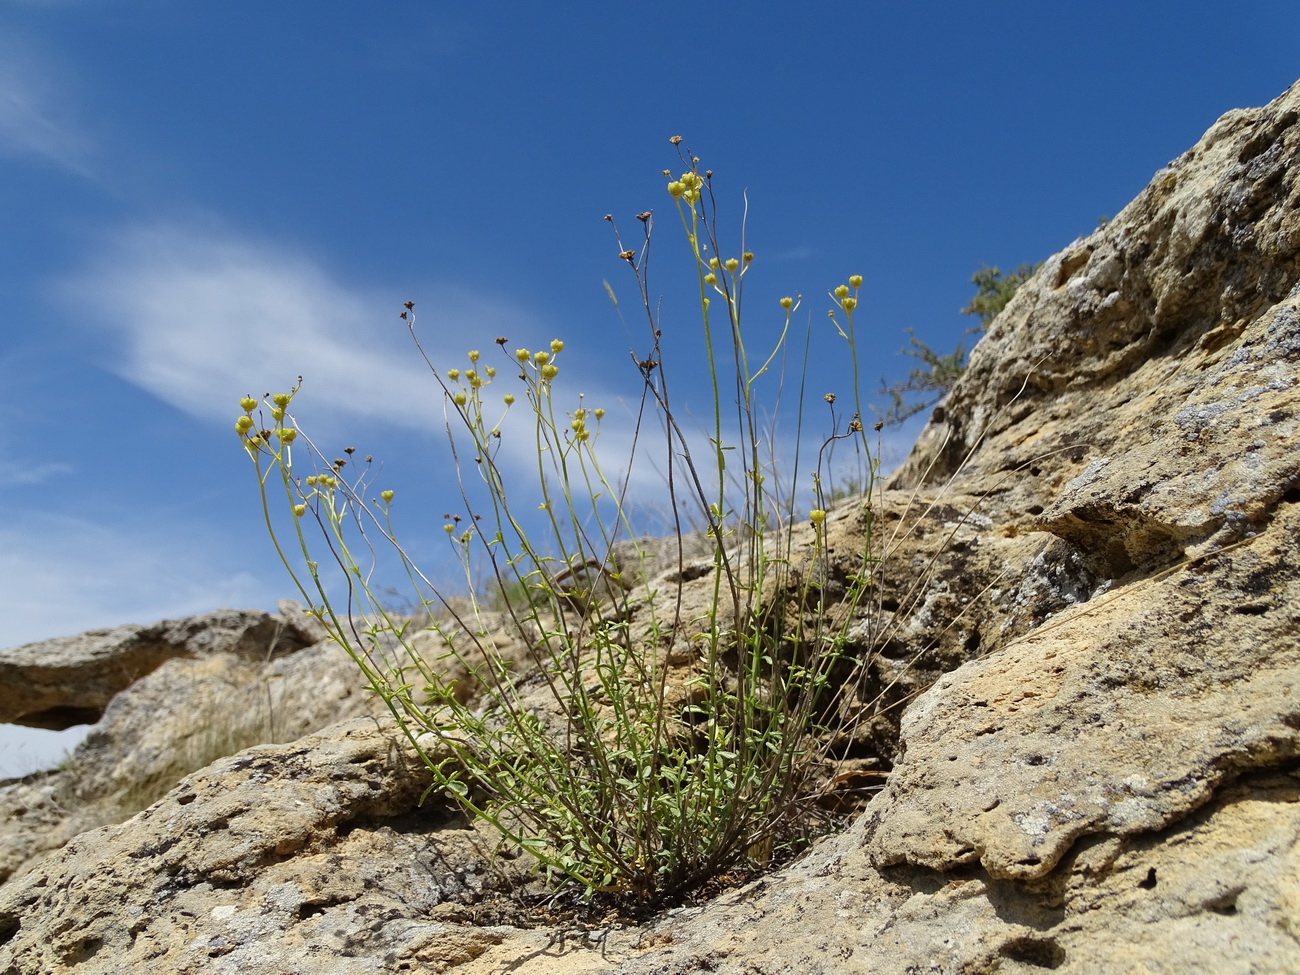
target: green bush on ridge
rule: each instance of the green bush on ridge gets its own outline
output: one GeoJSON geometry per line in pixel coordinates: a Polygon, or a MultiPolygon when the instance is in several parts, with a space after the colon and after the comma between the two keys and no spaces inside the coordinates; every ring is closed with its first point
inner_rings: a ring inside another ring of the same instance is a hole
{"type": "MultiPolygon", "coordinates": [[[[881,383],[881,394],[889,398],[891,405],[880,414],[885,425],[899,424],[937,403],[966,369],[968,350],[961,341],[951,353],[941,354],[917,337],[912,328],[905,328],[909,344],[900,352],[919,361],[923,367],[910,370],[907,378],[893,384],[881,383]],[[921,399],[908,403],[909,395],[920,393],[921,399]]],[[[1022,263],[1015,271],[1005,274],[997,267],[982,266],[969,280],[977,289],[970,302],[961,310],[961,314],[977,317],[980,324],[967,330],[966,334],[982,333],[1005,307],[1021,286],[1035,274],[1042,264],[1022,263]]]]}

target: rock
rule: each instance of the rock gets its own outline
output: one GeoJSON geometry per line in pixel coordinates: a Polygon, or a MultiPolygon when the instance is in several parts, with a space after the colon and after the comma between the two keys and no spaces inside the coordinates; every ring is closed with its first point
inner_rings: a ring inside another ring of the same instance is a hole
{"type": "Polygon", "coordinates": [[[193,637],[171,644],[188,652],[165,661],[114,696],[93,728],[59,769],[0,786],[0,881],[86,830],[127,818],[169,791],[182,776],[255,744],[290,741],[347,717],[381,712],[382,705],[358,685],[355,665],[340,648],[326,641],[300,650],[300,639],[316,635],[311,621],[295,603],[282,603],[280,620],[256,612],[214,614],[148,628],[193,637]],[[284,643],[257,645],[253,636],[267,632],[260,624],[269,618],[281,634],[292,629],[291,654],[283,654],[284,643]],[[253,621],[253,626],[231,625],[231,621],[253,621]]]}
{"type": "Polygon", "coordinates": [[[1073,973],[1160,972],[1242,975],[1296,970],[1295,904],[1300,885],[1300,780],[1293,772],[1247,774],[1173,828],[1123,838],[1097,835],[1082,839],[1052,874],[1035,884],[996,879],[977,869],[942,872],[906,865],[880,870],[861,855],[870,820],[827,842],[794,867],[721,898],[692,915],[664,919],[652,935],[669,945],[609,968],[628,975],[673,975],[685,971],[708,971],[724,975],[787,972],[909,975],[919,972],[966,973],[1030,973],[1045,970],[1073,973]]]}
{"type": "MultiPolygon", "coordinates": [[[[1295,970],[1300,929],[1300,412],[1300,83],[1265,108],[1230,112],[1106,227],[1050,259],[991,326],[964,374],[882,496],[839,504],[825,520],[826,557],[814,561],[808,532],[790,556],[828,592],[842,592],[870,522],[890,555],[868,608],[831,607],[869,671],[852,704],[864,719],[852,745],[889,779],[854,824],[795,863],[701,906],[666,912],[636,930],[465,924],[464,904],[519,882],[520,865],[497,856],[503,875],[489,874],[482,827],[469,829],[437,800],[415,807],[428,776],[389,728],[369,717],[215,761],[127,822],[83,833],[0,886],[0,971],[112,973],[140,970],[273,972],[520,971],[903,973],[1158,972],[1224,975],[1295,970]]],[[[195,660],[175,660],[104,713],[140,708],[195,660]]],[[[163,747],[138,731],[104,756],[163,747]]],[[[681,602],[697,608],[712,581],[706,565],[681,602]]],[[[105,767],[83,778],[102,794],[122,781],[105,767]]],[[[38,781],[29,783],[30,816],[40,819],[38,781]]]]}
{"type": "MultiPolygon", "coordinates": [[[[357,718],[288,745],[256,747],[195,774],[131,822],[84,833],[35,871],[7,884],[0,916],[5,970],[19,972],[79,971],[129,973],[152,969],[172,973],[336,973],[442,969],[477,957],[518,961],[548,949],[549,934],[496,926],[466,928],[454,909],[507,882],[491,866],[491,838],[468,826],[439,800],[417,806],[430,778],[392,724],[357,718]],[[64,914],[78,919],[55,935],[46,924],[51,916],[64,914]]],[[[600,944],[576,946],[577,961],[600,962],[600,944]]]]}
{"type": "Polygon", "coordinates": [[[1076,608],[998,652],[947,675],[907,713],[903,723],[904,757],[873,809],[869,854],[879,867],[905,862],[945,871],[976,862],[992,877],[1034,880],[1047,876],[1081,837],[1097,833],[1120,837],[1162,830],[1200,806],[1223,784],[1246,771],[1284,766],[1300,755],[1300,575],[1294,558],[1300,510],[1287,504],[1249,547],[1223,552],[1161,577],[1138,581],[1076,608]]]}
{"type": "Polygon", "coordinates": [[[33,643],[0,651],[0,722],[56,730],[97,721],[113,696],[169,659],[227,653],[255,658],[292,652],[321,639],[298,608],[290,617],[277,617],[258,611],[223,610],[190,619],[164,621],[147,626],[129,625],[33,643]]]}

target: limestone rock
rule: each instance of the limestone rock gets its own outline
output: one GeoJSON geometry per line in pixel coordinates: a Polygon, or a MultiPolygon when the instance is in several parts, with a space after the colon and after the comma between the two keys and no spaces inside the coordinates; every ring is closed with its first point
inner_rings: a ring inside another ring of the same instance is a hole
{"type": "Polygon", "coordinates": [[[222,610],[194,618],[164,621],[150,625],[127,625],[0,650],[0,722],[54,730],[97,721],[113,696],[169,659],[223,653],[255,657],[292,652],[321,638],[305,621],[300,610],[290,617],[278,617],[259,611],[222,610]]]}
{"type": "Polygon", "coordinates": [[[796,866],[716,901],[700,911],[663,919],[652,936],[667,945],[609,969],[630,975],[671,975],[686,971],[708,971],[723,975],[785,972],[908,975],[919,972],[1028,975],[1045,970],[1092,975],[1126,972],[1210,975],[1251,975],[1296,971],[1297,933],[1294,910],[1300,886],[1300,778],[1294,772],[1245,775],[1175,827],[1129,837],[1095,836],[1081,840],[1051,875],[1034,884],[995,878],[975,869],[936,872],[922,867],[873,868],[862,855],[863,825],[825,843],[796,866]]]}
{"type": "MultiPolygon", "coordinates": [[[[926,587],[925,599],[984,591],[985,601],[961,628],[978,637],[979,656],[945,675],[907,710],[890,783],[855,826],[791,868],[711,905],[670,932],[674,945],[617,968],[646,975],[694,969],[718,972],[1155,972],[1256,973],[1300,970],[1300,760],[1300,151],[1299,84],[1264,109],[1230,112],[1107,227],[1051,259],[1000,315],[890,487],[910,498],[977,497],[990,527],[952,550],[926,587]],[[998,555],[1020,560],[996,575],[998,555]]],[[[928,557],[919,539],[898,552],[912,566],[928,557]]]]}
{"type": "MultiPolygon", "coordinates": [[[[547,951],[551,934],[497,926],[465,927],[455,909],[503,883],[504,867],[492,868],[491,838],[468,826],[440,801],[417,805],[430,778],[391,722],[349,720],[289,745],[256,747],[195,774],[131,822],[85,833],[35,871],[6,884],[0,911],[0,965],[14,972],[136,972],[334,975],[353,972],[444,971],[482,956],[501,966],[547,951]],[[47,921],[55,915],[77,919],[54,933],[47,921]]],[[[611,946],[580,938],[569,946],[566,971],[600,970],[611,946]]],[[[631,944],[634,934],[606,940],[631,944]]]]}
{"type": "MultiPolygon", "coordinates": [[[[263,631],[256,625],[242,630],[226,625],[231,618],[258,621],[265,613],[222,614],[169,624],[171,632],[199,635],[180,645],[196,655],[174,656],[115,695],[93,728],[59,769],[0,785],[0,881],[84,831],[129,817],[168,791],[184,775],[252,745],[290,741],[347,717],[380,712],[382,706],[358,685],[355,665],[339,647],[325,641],[283,656],[279,644],[256,645],[252,635],[263,631]],[[233,632],[243,633],[239,641],[224,639],[233,632]],[[218,622],[215,634],[207,625],[218,622]]],[[[293,624],[298,636],[317,636],[308,617],[293,624]]],[[[303,613],[296,604],[286,602],[280,606],[282,621],[303,613]]]]}

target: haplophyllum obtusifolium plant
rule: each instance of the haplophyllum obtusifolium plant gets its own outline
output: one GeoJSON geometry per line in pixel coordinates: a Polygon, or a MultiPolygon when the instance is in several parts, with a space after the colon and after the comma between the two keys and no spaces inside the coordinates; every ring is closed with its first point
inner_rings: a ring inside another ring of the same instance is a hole
{"type": "MultiPolygon", "coordinates": [[[[392,489],[372,494],[368,466],[350,476],[346,459],[328,461],[288,411],[297,388],[259,401],[245,397],[236,427],[258,474],[265,521],[283,563],[334,639],[349,653],[435,777],[433,784],[535,857],[547,871],[644,905],[662,903],[738,864],[764,862],[775,847],[806,840],[815,826],[804,791],[808,769],[823,757],[825,699],[845,632],[829,630],[815,573],[791,574],[790,554],[796,517],[792,493],[779,502],[766,484],[756,384],[780,352],[798,300],[785,298],[782,337],[757,369],[751,366],[741,321],[743,282],[754,256],[741,247],[739,257],[721,259],[711,175],[685,154],[688,171],[669,183],[694,263],[715,404],[708,458],[697,459],[673,412],[647,277],[652,218],[641,213],[645,237],[639,253],[619,248],[637,281],[651,336],[649,355],[633,355],[643,383],[634,444],[648,412],[658,415],[674,523],[694,519],[706,526],[713,571],[709,609],[685,620],[680,581],[652,583],[628,510],[626,488],[607,477],[595,449],[603,412],[582,402],[566,413],[554,401],[564,344],[510,351],[502,337],[495,366],[474,350],[463,368],[437,369],[419,342],[411,303],[402,315],[444,395],[449,439],[467,513],[443,526],[471,591],[467,610],[439,590],[396,539],[392,489]],[[379,545],[394,553],[449,658],[482,687],[482,699],[472,704],[448,675],[447,659],[427,660],[411,621],[393,615],[373,585],[379,545]],[[478,559],[484,560],[496,585],[532,594],[505,606],[511,629],[529,643],[536,670],[528,691],[493,642],[493,623],[472,587],[478,559]],[[497,462],[503,437],[520,435],[501,421],[517,405],[525,409],[536,476],[524,485],[497,462]],[[329,591],[315,555],[322,541],[346,580],[346,595],[329,591]],[[291,531],[272,512],[274,495],[292,511],[291,531]],[[497,401],[489,390],[512,373],[519,383],[497,401]],[[688,622],[694,634],[683,669],[680,637],[688,622]]],[[[840,331],[853,350],[852,316],[860,277],[832,296],[848,327],[840,331]]],[[[864,549],[856,582],[865,586],[872,559],[864,549]]],[[[832,439],[863,435],[857,417],[832,439]]],[[[819,540],[826,510],[820,506],[809,513],[819,540]]]]}

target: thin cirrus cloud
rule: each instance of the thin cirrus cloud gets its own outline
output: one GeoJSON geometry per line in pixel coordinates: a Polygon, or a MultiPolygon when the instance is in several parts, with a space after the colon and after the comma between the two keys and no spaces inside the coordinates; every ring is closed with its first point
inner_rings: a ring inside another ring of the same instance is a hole
{"type": "Polygon", "coordinates": [[[45,483],[59,477],[72,473],[74,469],[71,464],[57,461],[29,463],[13,459],[5,453],[6,442],[0,438],[0,488],[11,488],[28,487],[45,483]]]}
{"type": "Polygon", "coordinates": [[[36,158],[81,176],[92,176],[89,161],[94,149],[93,143],[74,119],[65,93],[53,72],[42,65],[29,44],[10,38],[0,40],[0,154],[22,158],[36,158]]]}
{"type": "MultiPolygon", "coordinates": [[[[76,302],[85,322],[109,336],[108,366],[113,372],[191,415],[203,419],[231,419],[238,397],[286,390],[300,374],[307,379],[298,405],[310,404],[317,417],[374,419],[403,428],[425,430],[441,409],[441,397],[397,316],[403,294],[372,288],[364,291],[339,284],[317,263],[288,247],[226,234],[198,231],[175,224],[128,229],[112,236],[90,268],[58,284],[59,297],[76,302]]],[[[456,289],[441,288],[431,301],[466,343],[495,333],[502,323],[528,319],[522,310],[456,289]]]]}

